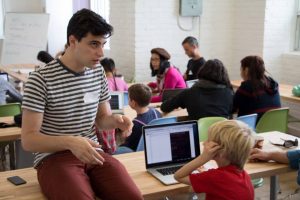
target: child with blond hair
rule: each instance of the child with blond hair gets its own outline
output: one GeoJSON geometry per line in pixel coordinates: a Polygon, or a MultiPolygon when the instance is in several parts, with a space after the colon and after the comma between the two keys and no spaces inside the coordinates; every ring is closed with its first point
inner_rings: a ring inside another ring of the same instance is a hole
{"type": "Polygon", "coordinates": [[[219,200],[254,200],[254,189],[252,185],[250,177],[244,169],[244,166],[248,159],[253,143],[252,131],[247,125],[242,122],[234,120],[226,120],[214,124],[209,128],[208,135],[208,140],[204,142],[204,146],[203,153],[192,161],[185,165],[175,173],[174,177],[179,182],[187,184],[192,186],[194,191],[198,193],[206,193],[206,200],[218,199],[219,200]],[[215,160],[218,166],[218,168],[199,173],[191,173],[195,170],[211,160],[215,160]]]}

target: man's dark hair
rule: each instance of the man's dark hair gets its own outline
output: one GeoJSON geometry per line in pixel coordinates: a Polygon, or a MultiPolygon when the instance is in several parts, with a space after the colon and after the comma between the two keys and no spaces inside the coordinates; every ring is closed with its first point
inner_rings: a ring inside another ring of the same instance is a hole
{"type": "Polygon", "coordinates": [[[195,37],[189,36],[187,37],[183,40],[182,45],[186,43],[191,44],[189,45],[194,46],[198,47],[199,46],[198,41],[195,37]]]}
{"type": "Polygon", "coordinates": [[[198,78],[214,82],[214,83],[219,84],[225,85],[229,88],[232,88],[230,80],[228,74],[227,70],[221,61],[217,59],[211,59],[213,60],[208,60],[202,67],[199,71],[198,74],[198,78]]]}
{"type": "Polygon", "coordinates": [[[131,86],[130,86],[128,90],[129,97],[130,99],[135,101],[140,107],[145,107],[149,105],[151,100],[152,94],[151,90],[147,85],[143,84],[135,84],[131,86]]]}
{"type": "Polygon", "coordinates": [[[79,41],[89,33],[90,33],[95,36],[103,36],[107,38],[111,36],[113,31],[113,27],[105,21],[105,19],[101,17],[101,16],[90,10],[85,8],[76,12],[72,17],[69,22],[67,29],[67,43],[69,46],[69,37],[70,35],[74,35],[78,41],[79,41]]]}

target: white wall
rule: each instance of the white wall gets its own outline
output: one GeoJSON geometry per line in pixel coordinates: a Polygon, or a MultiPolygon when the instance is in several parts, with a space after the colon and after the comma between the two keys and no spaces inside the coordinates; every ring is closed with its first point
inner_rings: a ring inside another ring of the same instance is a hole
{"type": "Polygon", "coordinates": [[[135,71],[135,39],[135,26],[134,22],[135,18],[135,1],[110,0],[110,18],[109,20],[114,28],[114,32],[111,38],[110,43],[110,51],[105,51],[106,55],[112,57],[115,61],[118,72],[126,76],[127,81],[134,77],[135,71]]]}
{"type": "MultiPolygon", "coordinates": [[[[296,74],[298,74],[298,81],[300,82],[299,78],[300,76],[300,64],[298,61],[298,67],[291,68],[288,63],[289,57],[285,57],[285,59],[283,62],[283,54],[290,52],[293,48],[295,34],[296,16],[296,4],[295,0],[267,0],[266,5],[266,12],[264,28],[264,45],[263,54],[267,69],[279,81],[292,84],[296,84],[296,74]]],[[[291,58],[292,65],[294,65],[293,58],[291,58]]]]}
{"type": "Polygon", "coordinates": [[[51,55],[55,56],[57,52],[58,52],[64,49],[64,46],[67,41],[67,28],[68,22],[71,17],[73,13],[73,7],[72,0],[46,0],[46,12],[50,14],[50,18],[48,30],[48,51],[51,55]]]}

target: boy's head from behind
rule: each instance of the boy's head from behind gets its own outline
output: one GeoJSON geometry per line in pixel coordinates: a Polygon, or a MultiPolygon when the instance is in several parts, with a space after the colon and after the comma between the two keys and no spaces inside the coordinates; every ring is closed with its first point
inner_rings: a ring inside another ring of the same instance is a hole
{"type": "Polygon", "coordinates": [[[250,151],[253,146],[253,139],[252,134],[253,134],[252,130],[248,126],[248,125],[242,122],[235,120],[227,120],[219,122],[214,124],[209,128],[208,135],[208,141],[212,141],[217,143],[222,147],[218,156],[222,156],[223,157],[230,162],[230,164],[237,166],[239,169],[243,169],[246,162],[250,153],[250,151]]]}
{"type": "Polygon", "coordinates": [[[151,90],[147,85],[143,84],[134,84],[128,88],[129,100],[131,102],[133,101],[134,106],[130,105],[130,106],[134,108],[136,106],[140,107],[144,107],[148,106],[151,100],[152,94],[151,90]]]}

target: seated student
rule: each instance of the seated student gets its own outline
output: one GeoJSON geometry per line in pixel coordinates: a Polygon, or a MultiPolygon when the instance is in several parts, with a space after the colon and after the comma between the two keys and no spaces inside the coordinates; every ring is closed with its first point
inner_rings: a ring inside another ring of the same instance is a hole
{"type": "Polygon", "coordinates": [[[21,103],[22,101],[22,95],[16,90],[12,84],[0,77],[0,105],[3,104],[15,102],[17,102],[21,103]],[[6,94],[7,95],[10,97],[9,101],[8,103],[7,98],[6,94]]]}
{"type": "Polygon", "coordinates": [[[151,89],[147,86],[143,84],[135,84],[131,86],[130,86],[128,91],[129,95],[129,106],[136,111],[137,115],[137,116],[133,121],[133,127],[132,132],[130,136],[126,138],[125,142],[120,146],[125,146],[135,151],[140,140],[142,133],[142,127],[147,124],[151,121],[158,118],[161,118],[161,113],[154,108],[149,108],[148,106],[150,102],[152,93],[151,94],[151,89]]]}
{"type": "Polygon", "coordinates": [[[199,45],[197,40],[195,37],[189,36],[183,40],[182,45],[186,54],[189,58],[191,58],[188,62],[186,71],[183,76],[186,81],[188,80],[192,80],[197,79],[198,72],[205,63],[205,59],[202,56],[199,49],[199,45]]]}
{"type": "Polygon", "coordinates": [[[300,158],[300,150],[290,150],[286,152],[284,151],[269,151],[269,152],[259,149],[256,148],[252,150],[250,154],[250,160],[270,161],[271,160],[275,161],[279,163],[284,163],[289,164],[291,168],[296,169],[298,169],[298,173],[297,180],[298,185],[300,185],[300,172],[299,168],[300,158]]]}
{"type": "Polygon", "coordinates": [[[194,191],[197,193],[206,193],[206,200],[218,199],[219,200],[254,200],[254,189],[252,185],[250,177],[244,169],[244,166],[248,159],[251,148],[253,145],[252,131],[247,125],[241,122],[233,120],[226,120],[213,124],[209,130],[208,139],[204,144],[204,149],[201,155],[196,158],[192,161],[185,165],[175,173],[174,177],[178,182],[187,184],[192,186],[194,191]],[[215,160],[219,168],[197,173],[191,173],[195,170],[202,166],[210,160],[215,160]]]}
{"type": "Polygon", "coordinates": [[[183,91],[176,96],[162,103],[161,108],[162,112],[170,112],[175,109],[179,107],[186,108],[188,113],[189,119],[196,120],[203,117],[214,116],[221,116],[226,118],[230,117],[232,109],[233,97],[233,90],[229,78],[227,71],[222,62],[217,59],[212,60],[208,60],[201,69],[198,74],[199,81],[190,88],[183,91]]]}
{"type": "Polygon", "coordinates": [[[237,90],[234,96],[234,111],[237,111],[239,116],[257,113],[258,115],[257,122],[263,114],[270,109],[281,108],[280,97],[278,87],[278,83],[274,79],[264,74],[266,73],[264,62],[262,58],[258,56],[247,56],[241,60],[241,76],[243,80],[240,87],[237,90]]]}
{"type": "Polygon", "coordinates": [[[37,56],[37,59],[42,62],[46,64],[47,64],[55,59],[47,52],[45,51],[40,51],[37,56]]]}
{"type": "Polygon", "coordinates": [[[184,80],[179,70],[171,64],[168,60],[169,60],[171,56],[170,55],[165,49],[161,48],[155,48],[151,50],[151,54],[150,67],[152,72],[152,76],[156,76],[157,80],[156,84],[153,82],[148,84],[148,86],[150,86],[154,92],[158,92],[160,94],[152,97],[151,102],[161,102],[162,98],[162,93],[164,89],[186,88],[186,85],[184,80]]]}
{"type": "Polygon", "coordinates": [[[110,58],[105,58],[100,61],[101,64],[104,68],[105,72],[108,82],[108,86],[110,91],[127,91],[128,89],[127,83],[121,78],[120,77],[116,77],[116,70],[114,60],[110,58]]]}

